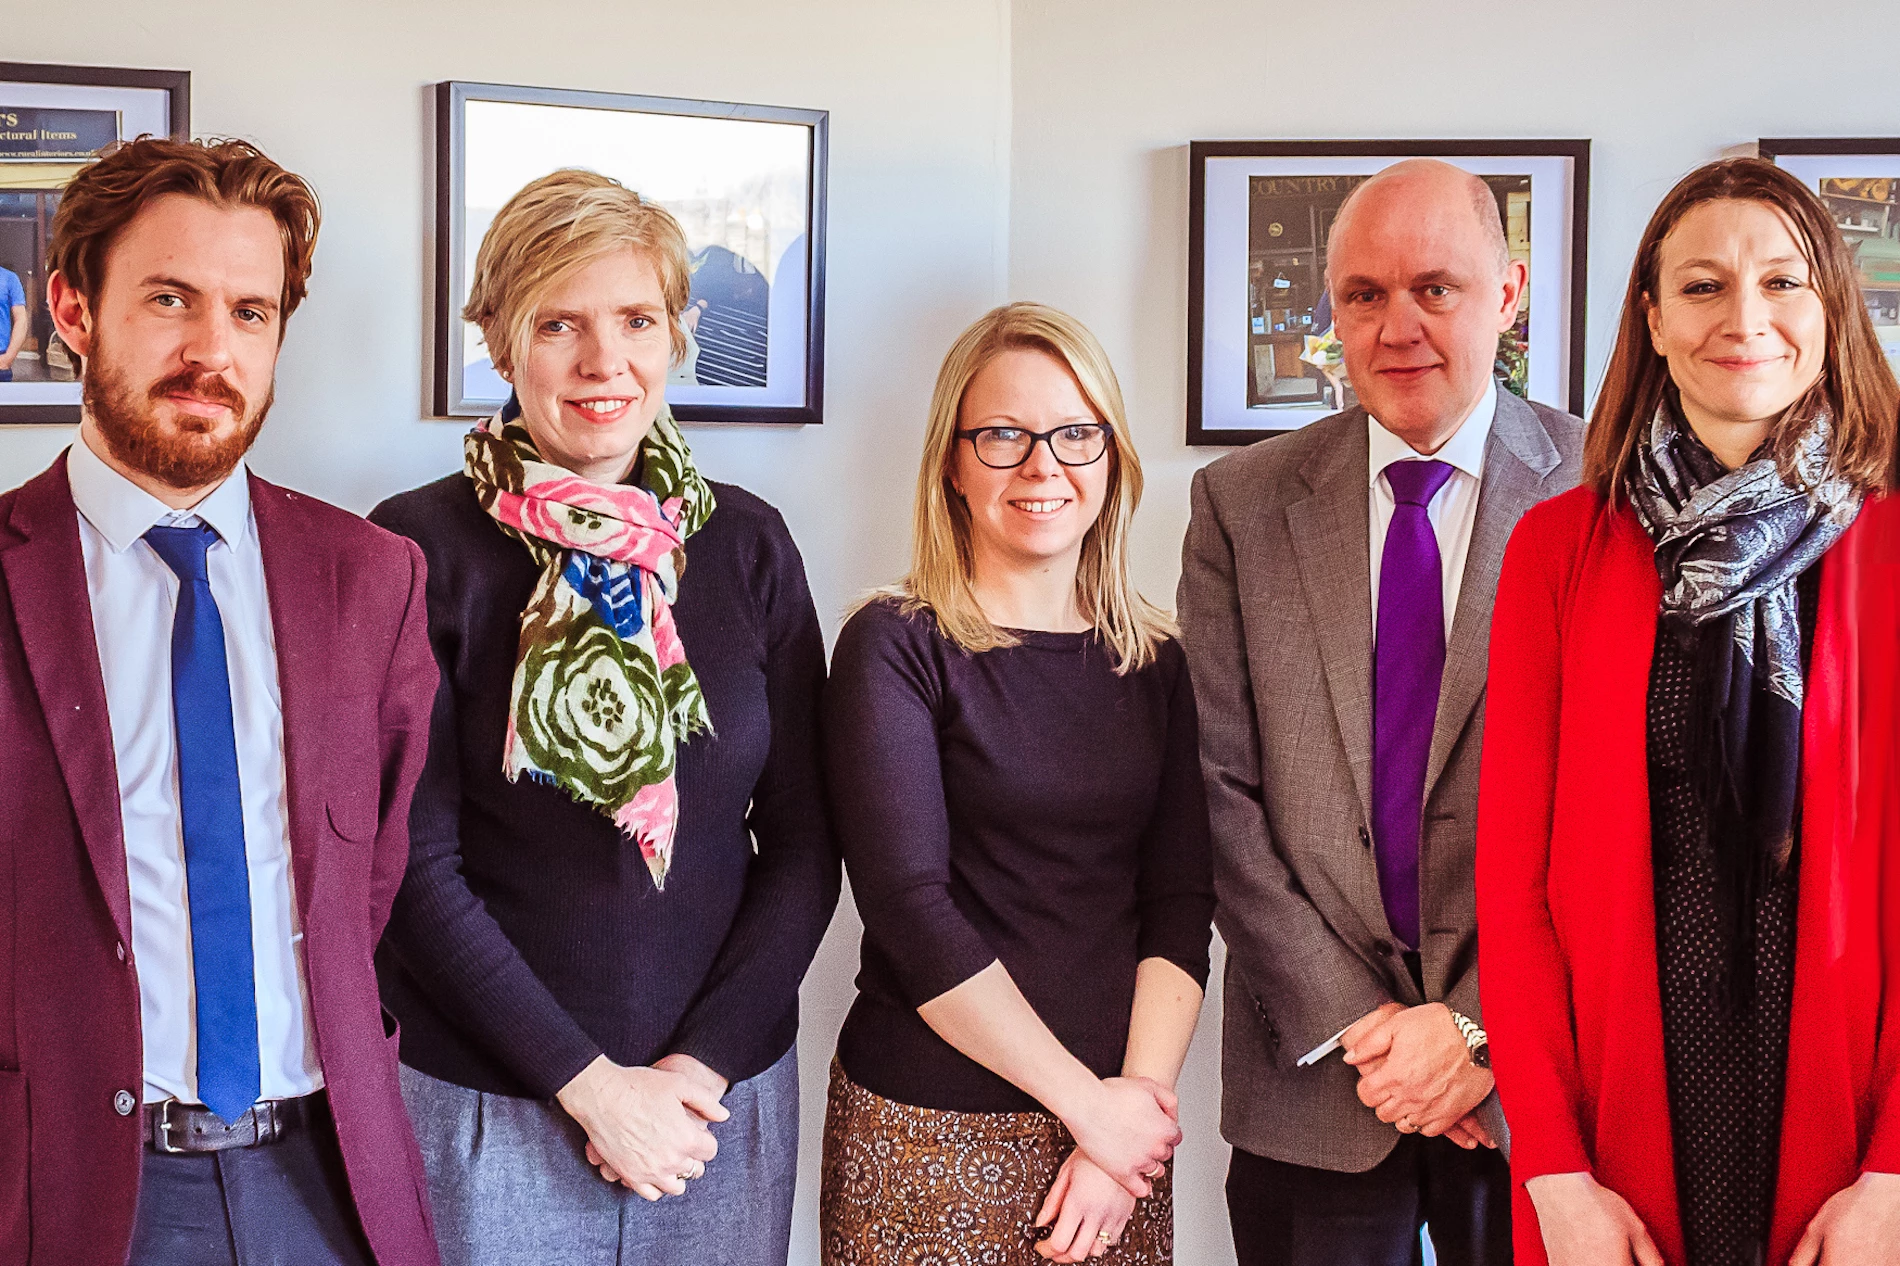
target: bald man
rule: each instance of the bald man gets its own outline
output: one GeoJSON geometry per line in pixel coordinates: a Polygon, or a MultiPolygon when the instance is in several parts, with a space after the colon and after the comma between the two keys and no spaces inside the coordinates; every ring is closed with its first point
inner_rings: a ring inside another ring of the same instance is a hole
{"type": "Polygon", "coordinates": [[[1195,476],[1178,605],[1200,710],[1203,758],[1215,835],[1217,922],[1226,942],[1223,1133],[1234,1149],[1227,1190],[1240,1266],[1413,1266],[1425,1225],[1445,1266],[1510,1262],[1508,1138],[1493,1090],[1480,1005],[1473,878],[1482,702],[1493,595],[1508,534],[1528,507],[1577,484],[1582,423],[1504,391],[1492,377],[1499,334],[1513,325],[1528,276],[1507,250],[1496,199],[1479,178],[1440,162],[1411,161],[1386,169],[1357,188],[1337,215],[1323,263],[1356,407],[1221,458],[1195,476]]]}

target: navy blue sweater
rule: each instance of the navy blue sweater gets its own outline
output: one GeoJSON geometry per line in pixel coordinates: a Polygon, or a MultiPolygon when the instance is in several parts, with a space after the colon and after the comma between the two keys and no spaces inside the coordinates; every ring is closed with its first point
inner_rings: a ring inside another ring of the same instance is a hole
{"type": "Polygon", "coordinates": [[[656,890],[641,856],[604,815],[551,786],[503,777],[503,746],[521,613],[540,574],[530,555],[480,508],[467,476],[457,474],[383,502],[370,520],[419,543],[427,559],[430,634],[442,678],[432,720],[431,749],[413,807],[411,862],[377,961],[385,1002],[400,1022],[402,1062],[435,1078],[491,1093],[549,1098],[600,1053],[629,1066],[684,1052],[736,1082],[769,1068],[796,1039],[798,987],[832,915],[840,889],[839,864],[824,809],[815,720],[825,670],[822,637],[799,555],[777,511],[741,488],[716,483],[717,510],[690,540],[675,613],[683,645],[704,693],[714,728],[682,746],[676,771],[682,818],[665,890],[656,890]]]}
{"type": "Polygon", "coordinates": [[[833,814],[865,930],[858,995],[840,1036],[839,1059],[851,1079],[884,1098],[924,1107],[968,1111],[1026,1111],[1039,1107],[1029,1096],[960,1053],[933,1032],[915,1010],[999,960],[1055,1036],[1098,1076],[1117,1076],[1122,1066],[1139,960],[1164,957],[1205,985],[1214,905],[1209,821],[1199,760],[1197,715],[1184,654],[1172,640],[1141,670],[1117,676],[1111,656],[1093,633],[1020,632],[1018,646],[968,655],[943,638],[929,614],[907,615],[882,600],[856,612],[840,634],[823,708],[828,780],[833,814]]]}

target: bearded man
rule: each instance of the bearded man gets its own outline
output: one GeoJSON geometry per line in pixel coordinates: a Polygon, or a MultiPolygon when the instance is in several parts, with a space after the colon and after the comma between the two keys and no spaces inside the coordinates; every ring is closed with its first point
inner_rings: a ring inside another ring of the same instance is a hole
{"type": "Polygon", "coordinates": [[[436,1266],[421,1165],[399,1093],[393,1027],[381,1012],[371,958],[407,860],[407,809],[424,754],[436,673],[426,637],[423,561],[416,547],[332,506],[257,479],[243,461],[267,414],[286,321],[304,297],[320,214],[310,187],[247,144],[142,140],[116,148],[67,186],[53,227],[48,298],[60,338],[83,359],[83,418],[76,441],[47,471],[0,499],[0,867],[0,1260],[38,1266],[254,1264],[436,1266]]]}

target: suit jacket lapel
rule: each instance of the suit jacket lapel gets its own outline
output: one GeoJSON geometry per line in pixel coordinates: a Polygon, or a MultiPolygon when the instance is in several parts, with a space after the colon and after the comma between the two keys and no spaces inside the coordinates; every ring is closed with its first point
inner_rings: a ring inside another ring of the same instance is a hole
{"type": "Polygon", "coordinates": [[[1560,455],[1531,406],[1500,387],[1493,428],[1486,446],[1480,495],[1456,610],[1448,640],[1444,674],[1427,769],[1425,791],[1428,799],[1484,691],[1488,667],[1488,646],[1492,612],[1505,546],[1521,515],[1546,495],[1542,482],[1560,463],[1560,455]]]}
{"type": "Polygon", "coordinates": [[[319,881],[318,848],[325,814],[323,701],[328,667],[324,651],[336,644],[337,596],[334,560],[296,527],[289,504],[298,495],[270,484],[250,475],[251,500],[265,572],[281,698],[286,788],[292,861],[301,924],[308,938],[311,928],[310,915],[319,881]]]}
{"type": "Polygon", "coordinates": [[[1328,690],[1363,811],[1370,821],[1372,741],[1371,692],[1372,621],[1370,597],[1368,455],[1367,418],[1362,408],[1342,415],[1339,439],[1320,448],[1300,470],[1312,495],[1287,507],[1286,514],[1300,576],[1318,634],[1317,638],[1328,690]]]}
{"type": "Polygon", "coordinates": [[[49,469],[19,490],[9,523],[21,539],[0,549],[0,556],[22,644],[87,853],[121,941],[130,945],[130,903],[117,773],[103,679],[95,637],[78,523],[63,452],[49,469]]]}

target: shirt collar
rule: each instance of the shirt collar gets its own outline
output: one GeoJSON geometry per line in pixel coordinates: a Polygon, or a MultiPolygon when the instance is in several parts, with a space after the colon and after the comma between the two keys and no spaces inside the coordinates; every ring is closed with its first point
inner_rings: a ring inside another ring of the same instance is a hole
{"type": "Polygon", "coordinates": [[[247,468],[242,460],[216,488],[191,509],[177,512],[126,478],[94,453],[82,437],[76,436],[67,457],[68,478],[76,508],[100,534],[114,552],[122,552],[137,543],[151,527],[195,517],[210,525],[230,548],[242,544],[248,533],[251,518],[247,468]]]}
{"type": "Polygon", "coordinates": [[[1448,441],[1435,453],[1427,457],[1418,453],[1405,441],[1388,430],[1368,413],[1369,443],[1369,483],[1376,484],[1388,465],[1400,460],[1435,460],[1444,462],[1478,480],[1482,479],[1485,446],[1494,421],[1497,404],[1497,384],[1493,378],[1477,403],[1448,441]]]}

